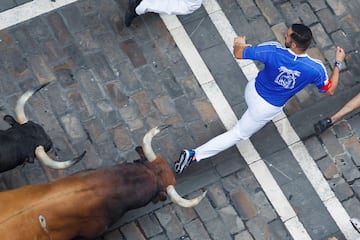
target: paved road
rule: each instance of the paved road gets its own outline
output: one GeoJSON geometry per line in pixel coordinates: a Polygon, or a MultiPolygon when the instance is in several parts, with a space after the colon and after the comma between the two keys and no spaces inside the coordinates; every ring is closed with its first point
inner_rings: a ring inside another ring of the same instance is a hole
{"type": "MultiPolygon", "coordinates": [[[[135,20],[131,28],[125,28],[122,22],[127,0],[87,0],[50,3],[43,2],[37,9],[35,1],[31,3],[32,15],[40,15],[23,22],[19,17],[9,18],[10,14],[20,15],[21,6],[0,14],[0,19],[6,19],[0,34],[0,70],[4,76],[0,83],[0,105],[7,109],[0,114],[13,113],[16,100],[26,89],[49,81],[53,83],[28,102],[27,111],[30,118],[42,124],[52,138],[60,158],[73,157],[85,149],[89,152],[79,165],[63,172],[46,169],[37,162],[20,167],[0,175],[0,189],[5,190],[28,184],[50,181],[83,169],[112,165],[137,158],[134,147],[139,144],[143,135],[150,127],[169,122],[174,126],[155,140],[154,148],[172,164],[176,160],[180,150],[185,147],[194,147],[229,128],[245,109],[243,93],[246,82],[257,73],[257,63],[235,61],[229,48],[234,35],[246,35],[252,44],[273,40],[282,41],[284,32],[290,24],[301,21],[310,26],[316,38],[308,53],[323,60],[330,72],[334,58],[335,45],[343,46],[348,54],[338,90],[334,97],[324,98],[312,87],[308,87],[289,102],[284,109],[284,114],[252,137],[250,141],[244,142],[213,158],[195,165],[178,178],[177,189],[188,198],[208,189],[208,197],[193,209],[182,209],[168,202],[161,204],[151,204],[141,209],[129,212],[100,239],[326,239],[334,235],[341,239],[354,239],[359,236],[348,223],[348,218],[359,216],[360,173],[357,167],[360,163],[359,137],[360,131],[359,117],[357,110],[320,136],[314,136],[312,123],[334,112],[358,91],[359,61],[359,1],[276,1],[258,0],[240,1],[228,0],[218,1],[206,0],[201,8],[193,14],[179,17],[148,14],[135,20]]],[[[0,128],[7,128],[6,123],[0,122],[0,128]]]]}

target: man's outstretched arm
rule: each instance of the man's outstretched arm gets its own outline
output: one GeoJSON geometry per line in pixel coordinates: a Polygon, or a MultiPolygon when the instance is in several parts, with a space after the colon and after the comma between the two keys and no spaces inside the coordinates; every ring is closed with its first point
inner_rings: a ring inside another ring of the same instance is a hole
{"type": "Polygon", "coordinates": [[[326,96],[330,96],[334,94],[337,87],[339,81],[340,69],[341,65],[345,58],[345,53],[343,48],[339,47],[337,47],[335,51],[335,65],[334,67],[328,83],[327,82],[328,87],[327,91],[325,93],[326,96]]]}

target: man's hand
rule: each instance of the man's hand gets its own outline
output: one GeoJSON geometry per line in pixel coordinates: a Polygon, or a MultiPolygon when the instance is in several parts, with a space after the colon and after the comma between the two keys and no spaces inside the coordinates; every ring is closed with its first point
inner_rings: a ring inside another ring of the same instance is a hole
{"type": "Polygon", "coordinates": [[[247,44],[246,41],[246,37],[244,36],[239,36],[234,38],[233,47],[233,51],[234,57],[238,59],[242,59],[242,56],[244,48],[252,46],[250,45],[252,44],[247,44]]]}
{"type": "Polygon", "coordinates": [[[332,73],[330,77],[331,81],[331,84],[329,88],[326,92],[325,94],[326,96],[330,96],[334,94],[337,87],[339,81],[341,64],[344,61],[345,57],[345,53],[344,49],[338,46],[337,46],[335,50],[335,65],[334,65],[332,73]]]}
{"type": "Polygon", "coordinates": [[[344,61],[345,57],[345,53],[344,49],[338,46],[337,48],[336,46],[335,55],[335,60],[340,62],[342,63],[344,61]]]}
{"type": "Polygon", "coordinates": [[[238,46],[244,47],[248,47],[252,45],[251,44],[247,44],[246,41],[246,36],[237,36],[239,37],[235,37],[234,40],[233,47],[238,46]]]}

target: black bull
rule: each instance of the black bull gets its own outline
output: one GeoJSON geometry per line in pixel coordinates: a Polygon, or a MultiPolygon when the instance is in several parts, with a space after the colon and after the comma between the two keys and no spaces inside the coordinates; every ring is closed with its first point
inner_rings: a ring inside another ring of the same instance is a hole
{"type": "Polygon", "coordinates": [[[11,127],[6,130],[0,130],[0,173],[14,168],[27,162],[33,162],[35,157],[36,157],[45,165],[51,168],[59,169],[66,168],[76,163],[84,156],[85,152],[78,157],[72,160],[60,162],[55,161],[48,157],[46,153],[52,146],[52,141],[45,131],[40,125],[28,120],[25,115],[24,110],[24,106],[27,100],[35,93],[48,84],[44,84],[37,88],[25,92],[19,99],[16,106],[16,111],[17,121],[11,115],[5,115],[4,119],[11,127]]]}
{"type": "Polygon", "coordinates": [[[141,160],[131,163],[125,163],[115,166],[93,170],[83,171],[53,182],[45,184],[32,185],[5,192],[0,192],[0,235],[2,239],[23,240],[29,239],[48,240],[93,239],[102,234],[128,210],[141,207],[155,200],[165,200],[168,195],[173,202],[183,207],[192,207],[198,204],[207,192],[196,198],[189,200],[180,197],[175,190],[176,180],[171,169],[163,158],[155,155],[151,147],[151,138],[161,130],[157,128],[153,128],[144,136],[143,151],[140,151],[141,160]]]}
{"type": "Polygon", "coordinates": [[[35,149],[40,145],[44,147],[45,151],[49,151],[52,146],[52,141],[41,126],[31,121],[24,124],[19,124],[12,116],[6,115],[3,119],[12,126],[9,129],[0,131],[0,173],[14,168],[19,165],[23,164],[26,162],[33,162],[35,155],[35,149]]]}

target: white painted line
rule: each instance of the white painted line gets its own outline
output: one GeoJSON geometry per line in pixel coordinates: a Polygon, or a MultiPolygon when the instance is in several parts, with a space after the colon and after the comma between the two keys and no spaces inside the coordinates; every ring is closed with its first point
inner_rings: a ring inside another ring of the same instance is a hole
{"type": "Polygon", "coordinates": [[[237,144],[237,147],[239,151],[247,163],[247,164],[251,164],[256,162],[258,161],[262,161],[261,157],[260,156],[253,145],[250,140],[244,140],[240,142],[242,143],[237,144]]]}
{"type": "Polygon", "coordinates": [[[295,143],[300,141],[300,139],[299,137],[294,130],[291,125],[287,118],[284,118],[280,120],[273,120],[274,123],[283,139],[288,146],[295,143]]]}
{"type": "MultiPolygon", "coordinates": [[[[229,129],[236,123],[237,119],[235,114],[232,110],[210,72],[206,66],[186,32],[178,21],[177,16],[161,15],[161,17],[174,39],[174,40],[187,61],[198,81],[218,115],[226,128],[229,129]]],[[[265,164],[250,141],[240,141],[242,142],[236,145],[241,154],[248,163],[256,178],[270,200],[275,209],[278,213],[294,239],[305,240],[310,240],[310,237],[301,223],[298,219],[295,212],[292,208],[265,164]],[[290,221],[288,225],[286,222],[290,221]]]]}
{"type": "Polygon", "coordinates": [[[20,23],[48,12],[77,1],[78,0],[57,0],[55,3],[50,0],[34,0],[34,1],[26,3],[17,7],[8,10],[0,13],[0,30],[2,30],[9,27],[20,23]]]}
{"type": "MultiPolygon", "coordinates": [[[[233,40],[237,35],[233,28],[218,4],[215,0],[203,0],[203,4],[210,18],[216,27],[219,33],[224,41],[230,52],[232,52],[233,48],[233,40]]],[[[258,70],[253,60],[241,60],[237,61],[245,76],[249,81],[255,78],[258,72],[258,70]]]]}
{"type": "Polygon", "coordinates": [[[346,239],[353,240],[360,240],[359,235],[359,234],[353,227],[351,223],[350,225],[350,219],[346,217],[348,215],[346,211],[336,197],[333,197],[325,201],[325,206],[329,209],[331,209],[330,213],[334,219],[338,226],[341,226],[341,228],[346,238],[346,239]]]}
{"type": "Polygon", "coordinates": [[[202,84],[201,86],[203,89],[209,100],[211,97],[211,102],[214,108],[218,115],[223,114],[223,117],[219,117],[227,130],[234,126],[234,124],[236,121],[236,116],[232,110],[231,107],[226,100],[221,90],[215,81],[212,82],[207,84],[202,84]]]}
{"type": "Polygon", "coordinates": [[[255,173],[261,176],[262,181],[261,185],[263,189],[271,194],[267,195],[271,203],[275,202],[276,203],[284,203],[283,205],[279,205],[277,209],[276,210],[280,217],[283,222],[285,222],[290,219],[295,217],[296,215],[295,211],[292,209],[289,203],[286,198],[281,191],[276,181],[269,170],[264,161],[258,160],[260,161],[254,162],[255,163],[249,165],[250,169],[255,173]]]}
{"type": "Polygon", "coordinates": [[[173,18],[169,15],[163,15],[162,17],[165,23],[170,22],[167,26],[169,31],[172,33],[174,40],[175,38],[178,44],[182,45],[183,56],[190,66],[192,65],[198,67],[192,71],[196,78],[200,80],[200,84],[205,84],[210,82],[214,82],[214,79],[210,72],[205,70],[207,68],[205,64],[202,60],[201,57],[193,45],[185,30],[182,26],[180,22],[177,18],[173,18]]]}
{"type": "Polygon", "coordinates": [[[293,218],[288,220],[284,223],[287,229],[291,229],[294,231],[291,234],[294,236],[296,236],[295,240],[297,239],[301,240],[302,238],[302,236],[306,236],[307,234],[307,232],[303,232],[303,227],[301,223],[297,216],[293,218]],[[301,225],[299,225],[300,223],[301,225]]]}
{"type": "Polygon", "coordinates": [[[206,89],[205,93],[206,93],[208,98],[214,99],[213,106],[219,116],[227,116],[223,120],[224,125],[227,129],[232,127],[237,120],[235,115],[232,111],[231,108],[227,102],[220,89],[217,85],[212,75],[203,61],[200,55],[193,44],[182,25],[176,16],[166,15],[161,15],[161,17],[172,36],[177,45],[181,51],[185,59],[188,63],[192,70],[196,78],[203,89],[206,89]]]}
{"type": "Polygon", "coordinates": [[[350,217],[340,202],[336,197],[334,193],[331,189],[315,162],[310,155],[302,142],[291,144],[289,148],[297,160],[304,173],[307,177],[332,217],[346,238],[350,240],[356,239],[359,235],[349,222],[350,217]]]}

